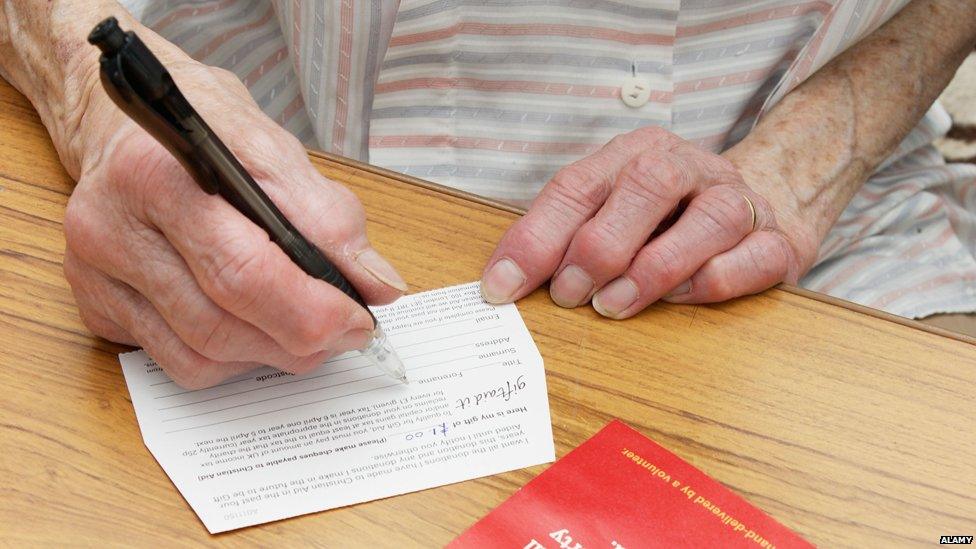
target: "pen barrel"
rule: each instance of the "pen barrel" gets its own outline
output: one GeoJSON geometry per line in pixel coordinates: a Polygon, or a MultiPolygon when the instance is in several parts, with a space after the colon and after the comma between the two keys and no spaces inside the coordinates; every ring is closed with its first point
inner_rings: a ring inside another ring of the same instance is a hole
{"type": "Polygon", "coordinates": [[[280,240],[272,238],[276,244],[297,264],[308,274],[313,277],[325,281],[339,290],[362,306],[368,311],[375,321],[375,317],[362,297],[332,262],[328,260],[320,250],[297,232],[293,234],[286,234],[284,238],[280,240]]]}
{"type": "Polygon", "coordinates": [[[207,160],[206,164],[214,167],[212,172],[218,180],[217,192],[240,212],[266,232],[274,243],[281,248],[291,260],[307,274],[330,284],[365,308],[375,322],[375,317],[363,298],[336,266],[287,219],[223,143],[219,141],[202,119],[197,119],[192,123],[201,125],[208,138],[199,142],[196,150],[207,160]]]}

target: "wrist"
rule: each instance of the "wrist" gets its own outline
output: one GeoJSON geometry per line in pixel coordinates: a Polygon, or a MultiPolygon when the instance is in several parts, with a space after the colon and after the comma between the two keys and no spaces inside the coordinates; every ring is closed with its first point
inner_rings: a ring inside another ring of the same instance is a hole
{"type": "Polygon", "coordinates": [[[785,235],[796,251],[801,274],[815,262],[820,245],[847,202],[847,197],[837,195],[822,174],[818,174],[808,163],[796,157],[804,154],[803,150],[794,149],[787,138],[772,135],[747,138],[723,154],[737,169],[747,185],[766,199],[774,213],[777,229],[785,235]]]}
{"type": "Polygon", "coordinates": [[[871,166],[857,149],[858,142],[849,121],[856,118],[856,108],[848,86],[838,86],[828,92],[812,92],[802,87],[789,94],[739,143],[723,154],[739,169],[747,183],[761,193],[767,194],[776,207],[787,211],[800,219],[808,230],[812,230],[819,242],[824,238],[869,173],[871,166]]]}
{"type": "Polygon", "coordinates": [[[74,179],[79,175],[82,147],[81,128],[92,106],[108,100],[99,82],[98,49],[87,43],[87,35],[97,22],[111,15],[118,17],[124,26],[142,32],[138,22],[114,1],[64,1],[42,2],[22,0],[6,3],[0,9],[0,74],[30,100],[48,131],[65,168],[74,179]]]}
{"type": "Polygon", "coordinates": [[[60,81],[51,82],[53,100],[44,107],[48,112],[48,120],[42,117],[62,162],[69,174],[77,181],[89,155],[101,153],[109,137],[125,119],[103,88],[100,79],[99,49],[87,42],[87,36],[97,23],[110,15],[117,17],[124,29],[134,31],[143,36],[147,30],[122,9],[112,10],[100,10],[70,25],[63,34],[66,38],[58,44],[57,48],[68,48],[72,53],[64,59],[60,81]]]}

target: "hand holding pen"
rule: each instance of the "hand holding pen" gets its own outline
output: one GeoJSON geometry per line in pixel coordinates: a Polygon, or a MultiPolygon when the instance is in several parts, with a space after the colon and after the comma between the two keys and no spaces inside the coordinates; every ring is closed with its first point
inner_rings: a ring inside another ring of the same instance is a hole
{"type": "MultiPolygon", "coordinates": [[[[179,384],[189,387],[205,387],[265,363],[295,373],[310,370],[335,353],[362,348],[369,341],[374,323],[366,309],[332,286],[305,274],[265,232],[232,207],[224,198],[203,193],[172,155],[115,106],[97,81],[85,80],[76,86],[89,91],[80,132],[77,169],[68,168],[79,182],[70,200],[65,225],[67,244],[65,268],[86,323],[97,334],[119,342],[143,346],[179,384]]],[[[308,162],[303,146],[259,111],[241,84],[225,72],[196,63],[142,27],[139,32],[175,74],[188,98],[257,179],[288,219],[324,251],[370,303],[389,303],[405,290],[402,278],[366,241],[362,208],[350,191],[321,177],[308,162]]]]}

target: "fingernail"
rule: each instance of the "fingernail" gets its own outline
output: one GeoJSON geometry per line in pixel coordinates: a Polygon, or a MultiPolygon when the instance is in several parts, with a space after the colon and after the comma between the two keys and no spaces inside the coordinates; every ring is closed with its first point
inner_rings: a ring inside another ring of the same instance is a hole
{"type": "Polygon", "coordinates": [[[345,333],[337,342],[333,350],[338,352],[342,352],[354,350],[360,350],[366,347],[367,344],[372,336],[372,330],[360,329],[353,329],[345,333]]]}
{"type": "Polygon", "coordinates": [[[612,318],[618,318],[620,314],[632,305],[638,299],[638,289],[634,283],[629,279],[621,276],[603,288],[595,294],[592,300],[592,305],[597,312],[604,316],[612,318]]]}
{"type": "Polygon", "coordinates": [[[358,263],[375,277],[385,284],[394,288],[402,292],[406,292],[408,288],[405,282],[392,265],[388,262],[373,248],[369,248],[355,256],[358,263]]]}
{"type": "Polygon", "coordinates": [[[577,307],[587,299],[594,286],[593,280],[580,268],[574,265],[567,265],[553,281],[550,287],[550,295],[554,302],[561,307],[570,308],[577,307]]]}
{"type": "Polygon", "coordinates": [[[503,303],[510,302],[526,281],[526,277],[518,266],[511,259],[505,258],[496,262],[483,278],[481,286],[481,294],[488,303],[503,303]]]}
{"type": "Polygon", "coordinates": [[[665,301],[674,302],[679,302],[691,292],[691,281],[689,279],[675,288],[661,299],[665,301]]]}

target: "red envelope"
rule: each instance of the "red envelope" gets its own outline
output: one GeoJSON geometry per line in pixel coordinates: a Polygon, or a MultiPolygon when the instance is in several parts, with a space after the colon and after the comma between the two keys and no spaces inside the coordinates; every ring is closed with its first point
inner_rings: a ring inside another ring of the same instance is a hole
{"type": "Polygon", "coordinates": [[[724,547],[761,548],[814,547],[799,536],[700,471],[616,419],[579,447],[563,457],[451,543],[448,548],[596,549],[601,548],[632,549],[650,547],[724,547]]]}

